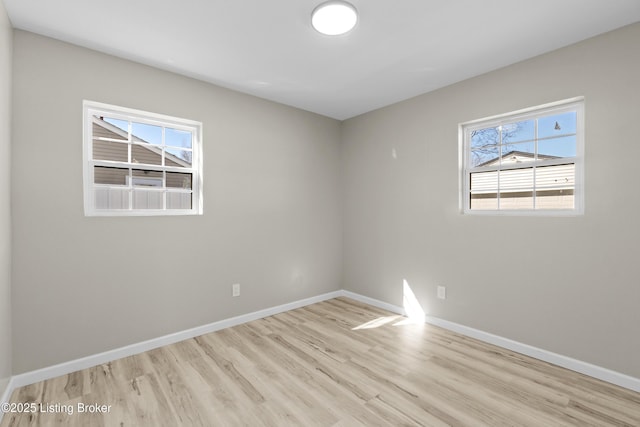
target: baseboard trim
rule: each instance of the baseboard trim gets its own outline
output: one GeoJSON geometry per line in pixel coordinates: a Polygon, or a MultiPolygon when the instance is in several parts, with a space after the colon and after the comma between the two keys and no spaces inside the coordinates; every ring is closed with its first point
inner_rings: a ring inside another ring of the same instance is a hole
{"type": "Polygon", "coordinates": [[[11,380],[13,385],[11,392],[16,388],[42,381],[123,358],[205,334],[252,321],[309,305],[338,297],[344,294],[339,290],[257,311],[204,325],[115,349],[63,363],[13,376],[11,380]]]}
{"type": "Polygon", "coordinates": [[[346,290],[343,290],[341,295],[355,300],[369,305],[387,310],[400,315],[406,315],[406,312],[403,307],[398,306],[391,304],[372,298],[346,290]]]}
{"type": "MultiPolygon", "coordinates": [[[[5,387],[5,388],[0,396],[0,404],[8,402],[14,389],[15,389],[13,376],[8,381],[5,387]]],[[[0,422],[2,415],[2,411],[0,411],[0,422]]]]}
{"type": "MultiPolygon", "coordinates": [[[[7,402],[16,388],[42,381],[154,349],[205,334],[302,307],[338,297],[346,297],[405,316],[405,310],[401,307],[345,290],[339,290],[230,318],[134,344],[67,362],[13,376],[10,380],[2,396],[0,403],[7,402]]],[[[640,379],[565,356],[466,326],[427,315],[426,322],[454,332],[544,361],[635,391],[640,393],[640,379]]]]}
{"type": "MultiPolygon", "coordinates": [[[[509,339],[463,325],[430,316],[426,316],[425,322],[491,344],[565,368],[633,391],[640,392],[640,379],[595,365],[509,339]]],[[[343,296],[402,315],[406,314],[404,308],[349,291],[342,291],[343,296]]]]}
{"type": "MultiPolygon", "coordinates": [[[[10,377],[5,387],[5,388],[0,395],[0,405],[4,404],[9,402],[12,394],[16,387],[15,386],[13,377],[10,377]]],[[[1,424],[4,414],[4,412],[0,410],[0,422],[1,424]]]]}

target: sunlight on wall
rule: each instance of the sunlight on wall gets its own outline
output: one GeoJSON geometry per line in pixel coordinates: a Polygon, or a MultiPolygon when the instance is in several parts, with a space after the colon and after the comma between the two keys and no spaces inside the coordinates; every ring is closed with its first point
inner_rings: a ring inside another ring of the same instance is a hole
{"type": "Polygon", "coordinates": [[[406,279],[403,282],[403,307],[406,313],[407,318],[412,321],[418,323],[424,323],[426,319],[426,314],[416,297],[408,283],[406,279]]]}

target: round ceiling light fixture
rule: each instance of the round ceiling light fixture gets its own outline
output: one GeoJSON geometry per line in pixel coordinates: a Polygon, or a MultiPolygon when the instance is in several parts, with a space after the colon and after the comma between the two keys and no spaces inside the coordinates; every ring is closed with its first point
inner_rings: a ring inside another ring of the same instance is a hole
{"type": "Polygon", "coordinates": [[[340,35],[348,32],[355,27],[358,20],[357,12],[354,6],[345,1],[328,1],[317,6],[312,13],[312,26],[319,32],[326,35],[340,35]]]}

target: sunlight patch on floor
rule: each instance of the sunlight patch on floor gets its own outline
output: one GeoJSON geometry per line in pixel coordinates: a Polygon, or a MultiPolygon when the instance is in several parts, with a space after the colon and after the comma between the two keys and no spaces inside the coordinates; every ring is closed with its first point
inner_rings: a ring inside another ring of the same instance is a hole
{"type": "Polygon", "coordinates": [[[403,282],[403,306],[406,316],[396,315],[379,317],[352,328],[354,330],[373,329],[392,323],[392,326],[400,326],[414,324],[424,324],[426,320],[426,313],[417,299],[406,279],[403,282]]]}
{"type": "MultiPolygon", "coordinates": [[[[380,317],[370,321],[362,324],[356,327],[352,328],[352,330],[369,329],[377,328],[385,325],[395,321],[399,319],[404,319],[404,317],[400,315],[390,316],[380,317]]],[[[394,324],[395,325],[398,323],[394,324]]]]}

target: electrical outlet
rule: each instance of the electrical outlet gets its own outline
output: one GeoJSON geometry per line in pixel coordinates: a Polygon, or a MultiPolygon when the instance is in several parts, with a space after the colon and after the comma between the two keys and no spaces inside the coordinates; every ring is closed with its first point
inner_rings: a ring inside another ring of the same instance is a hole
{"type": "Polygon", "coordinates": [[[437,297],[440,299],[446,299],[446,288],[443,286],[437,286],[437,297]]]}
{"type": "Polygon", "coordinates": [[[240,284],[238,283],[232,285],[232,295],[233,297],[237,297],[240,296],[240,284]]]}

